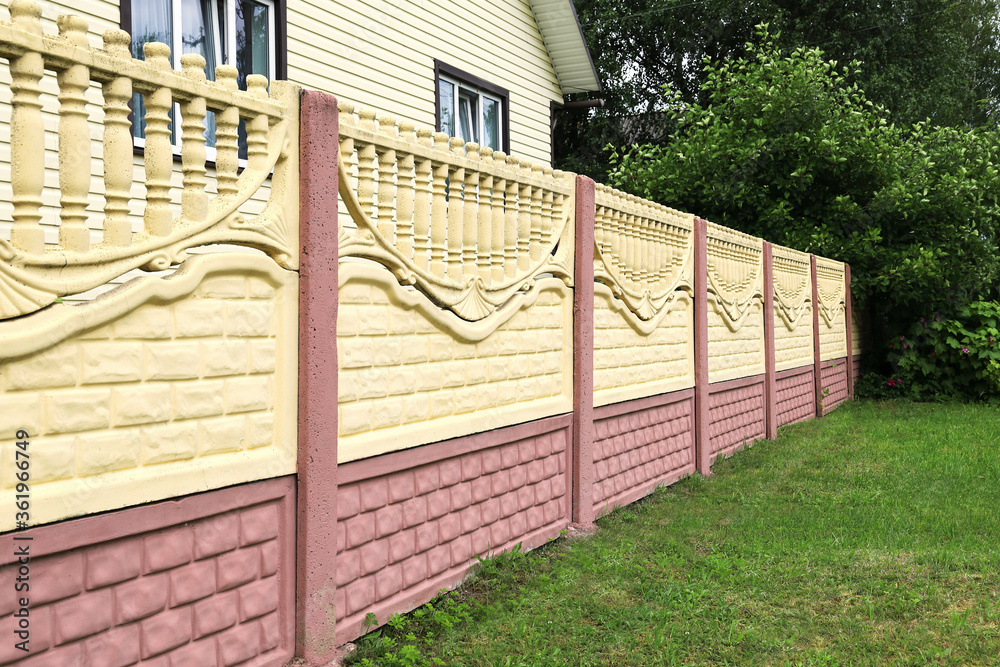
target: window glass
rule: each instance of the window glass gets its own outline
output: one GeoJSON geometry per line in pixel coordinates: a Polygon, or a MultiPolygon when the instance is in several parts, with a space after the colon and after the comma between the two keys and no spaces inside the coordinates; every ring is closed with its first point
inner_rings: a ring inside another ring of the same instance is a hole
{"type": "MultiPolygon", "coordinates": [[[[144,60],[143,45],[148,42],[161,42],[169,45],[173,43],[172,8],[171,0],[142,0],[133,4],[132,19],[132,47],[133,57],[144,60]]],[[[145,109],[142,96],[137,94],[133,100],[134,117],[136,118],[135,133],[138,138],[144,138],[145,122],[145,109]]]]}
{"type": "MultiPolygon", "coordinates": [[[[477,85],[443,72],[438,77],[439,90],[437,107],[440,120],[438,130],[451,136],[460,138],[466,142],[473,142],[497,151],[505,150],[503,144],[505,133],[504,125],[506,97],[501,96],[486,84],[477,85]]],[[[501,95],[506,92],[498,89],[501,95]]]]}
{"type": "Polygon", "coordinates": [[[455,98],[454,100],[455,87],[451,82],[441,79],[439,82],[439,96],[440,124],[439,131],[446,133],[450,136],[456,136],[455,115],[455,98]]]}
{"type": "MultiPolygon", "coordinates": [[[[181,47],[183,53],[195,53],[203,56],[206,62],[205,73],[209,80],[215,80],[215,69],[219,61],[220,52],[219,47],[221,32],[217,13],[210,0],[181,0],[181,47]]],[[[205,134],[207,146],[215,146],[215,120],[213,112],[208,112],[205,122],[206,129],[205,134]]]]}
{"type": "Polygon", "coordinates": [[[500,101],[484,96],[483,97],[483,111],[482,115],[483,125],[483,145],[491,148],[494,150],[500,150],[500,101]]]}
{"type": "Polygon", "coordinates": [[[465,89],[460,89],[459,106],[459,117],[460,125],[458,134],[452,136],[458,136],[467,142],[473,141],[478,142],[479,132],[478,100],[479,96],[473,92],[465,89]]]}
{"type": "Polygon", "coordinates": [[[239,73],[239,81],[241,88],[245,88],[245,79],[248,74],[260,74],[268,77],[270,72],[269,53],[270,36],[269,31],[269,6],[250,0],[236,0],[236,19],[235,23],[236,39],[236,56],[239,73]]]}

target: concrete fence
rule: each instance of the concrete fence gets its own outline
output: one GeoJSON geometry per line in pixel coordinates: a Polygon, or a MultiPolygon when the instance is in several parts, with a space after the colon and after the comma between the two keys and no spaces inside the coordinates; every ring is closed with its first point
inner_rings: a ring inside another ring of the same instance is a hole
{"type": "Polygon", "coordinates": [[[88,45],[79,19],[62,20],[60,36],[43,34],[35,4],[13,0],[11,23],[0,22],[0,55],[10,62],[13,217],[0,232],[0,493],[11,510],[0,515],[0,665],[281,665],[296,655],[312,665],[327,664],[335,646],[363,634],[369,612],[381,623],[461,581],[476,556],[540,544],[692,473],[710,474],[713,461],[775,434],[780,425],[824,415],[851,396],[859,356],[851,310],[849,266],[778,246],[600,185],[344,104],[326,95],[253,80],[250,94],[234,91],[225,68],[210,82],[191,58],[184,72],[172,72],[155,45],[137,62],[123,50],[128,35],[108,33],[102,50],[88,45]],[[133,91],[146,97],[145,194],[136,195],[126,112],[133,91]],[[40,111],[38,85],[57,77],[60,103],[55,131],[40,111]],[[138,267],[147,273],[96,298],[73,304],[59,301],[108,284],[138,267]],[[207,171],[203,121],[208,110],[216,112],[215,167],[207,171]],[[58,134],[58,165],[44,164],[30,142],[58,134]],[[180,143],[172,148],[165,114],[175,102],[182,109],[180,143]],[[239,170],[235,126],[246,121],[250,158],[239,170]],[[102,88],[101,120],[89,117],[83,88],[102,88]],[[96,176],[75,173],[81,153],[103,168],[96,176]],[[106,126],[102,148],[88,137],[87,123],[106,126]],[[14,586],[30,580],[22,601],[14,586]],[[43,174],[59,171],[58,189],[43,174]],[[187,255],[205,244],[217,252],[187,255]],[[251,215],[243,204],[263,201],[251,215]]]}

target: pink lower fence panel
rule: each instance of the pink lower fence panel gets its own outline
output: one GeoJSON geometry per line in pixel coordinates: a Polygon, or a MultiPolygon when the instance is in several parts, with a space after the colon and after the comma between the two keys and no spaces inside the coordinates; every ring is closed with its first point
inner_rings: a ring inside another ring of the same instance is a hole
{"type": "Polygon", "coordinates": [[[716,383],[709,386],[709,438],[712,461],[721,456],[727,456],[766,437],[765,420],[765,384],[763,375],[716,383]]]}
{"type": "Polygon", "coordinates": [[[822,403],[824,415],[828,413],[848,399],[847,357],[838,359],[822,362],[821,375],[823,392],[822,403]]]}
{"type": "Polygon", "coordinates": [[[594,412],[595,431],[594,456],[595,461],[593,493],[595,516],[602,516],[616,507],[628,504],[648,494],[658,486],[669,484],[695,471],[694,428],[694,389],[680,391],[596,408],[594,412]]]}
{"type": "Polygon", "coordinates": [[[859,377],[860,379],[861,371],[861,355],[855,355],[852,357],[853,371],[853,376],[856,382],[859,377]]]}
{"type": "Polygon", "coordinates": [[[534,548],[557,536],[570,522],[569,464],[572,416],[564,415],[345,464],[339,467],[337,542],[337,644],[363,634],[366,614],[373,613],[381,624],[393,613],[405,612],[433,598],[441,588],[453,586],[466,576],[475,556],[501,551],[520,543],[526,548],[534,548]]]}
{"type": "Polygon", "coordinates": [[[815,398],[814,367],[810,365],[781,371],[776,374],[777,398],[775,414],[779,427],[788,424],[808,420],[814,418],[816,413],[815,398]]]}
{"type": "Polygon", "coordinates": [[[0,556],[0,636],[0,664],[28,667],[126,667],[132,665],[163,667],[234,665],[257,667],[282,665],[294,655],[294,477],[284,477],[49,525],[3,537],[3,552],[0,556]],[[17,604],[12,593],[18,573],[14,545],[28,545],[30,552],[29,574],[30,654],[14,647],[17,604]],[[29,536],[31,541],[12,539],[29,536]]]}

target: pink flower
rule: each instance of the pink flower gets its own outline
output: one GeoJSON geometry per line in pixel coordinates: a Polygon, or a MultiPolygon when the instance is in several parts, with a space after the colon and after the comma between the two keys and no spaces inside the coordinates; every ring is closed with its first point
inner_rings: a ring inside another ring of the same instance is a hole
{"type": "Polygon", "coordinates": [[[962,353],[966,355],[969,353],[969,349],[966,347],[962,347],[962,353]]]}

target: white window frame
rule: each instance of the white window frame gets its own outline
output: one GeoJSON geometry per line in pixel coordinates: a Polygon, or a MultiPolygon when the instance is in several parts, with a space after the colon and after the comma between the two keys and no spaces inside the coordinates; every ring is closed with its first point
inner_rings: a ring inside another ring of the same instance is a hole
{"type": "MultiPolygon", "coordinates": [[[[226,53],[228,60],[223,63],[221,34],[214,40],[216,62],[222,64],[230,64],[236,53],[236,0],[224,0],[226,15],[226,53]]],[[[183,4],[181,0],[171,0],[172,37],[171,52],[172,67],[176,70],[182,69],[180,60],[183,53],[183,34],[179,26],[183,26],[181,8],[183,4]]],[[[268,67],[268,78],[270,82],[276,79],[277,45],[277,36],[275,30],[275,24],[277,7],[273,0],[252,0],[268,7],[268,34],[269,38],[268,67]]],[[[175,103],[173,112],[176,141],[173,145],[173,153],[179,156],[181,152],[182,133],[180,129],[181,125],[181,112],[179,103],[175,103]]],[[[208,3],[210,9],[213,26],[221,25],[218,15],[218,2],[213,1],[208,3]]],[[[205,145],[206,159],[212,162],[216,160],[216,147],[205,145]]],[[[145,149],[145,138],[133,136],[134,147],[145,149]]],[[[246,159],[239,159],[240,167],[246,167],[246,159]]]]}
{"type": "MultiPolygon", "coordinates": [[[[455,136],[463,138],[467,142],[475,140],[471,138],[461,137],[461,122],[459,116],[460,110],[459,95],[462,90],[478,96],[476,127],[478,137],[477,144],[484,145],[482,140],[485,135],[484,108],[483,100],[487,99],[494,102],[497,106],[497,125],[496,129],[499,147],[495,150],[505,151],[503,126],[505,101],[502,97],[453,77],[442,73],[438,75],[439,80],[453,85],[455,94],[453,100],[454,110],[455,136]]],[[[438,131],[444,131],[439,126],[438,131]]]]}

